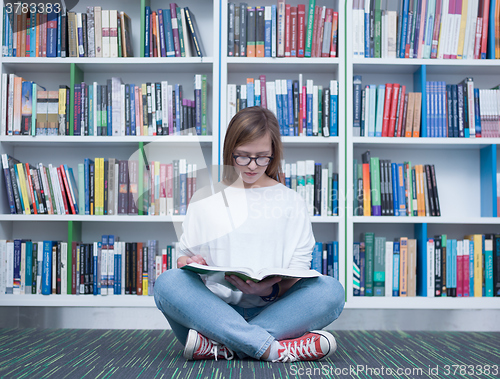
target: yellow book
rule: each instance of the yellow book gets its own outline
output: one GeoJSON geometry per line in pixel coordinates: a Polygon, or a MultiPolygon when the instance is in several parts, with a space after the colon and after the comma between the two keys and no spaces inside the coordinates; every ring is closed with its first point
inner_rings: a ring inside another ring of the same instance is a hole
{"type": "Polygon", "coordinates": [[[417,239],[408,239],[407,244],[408,245],[407,252],[408,253],[407,260],[407,268],[408,266],[407,273],[408,276],[407,281],[407,295],[411,297],[416,297],[416,291],[417,281],[416,277],[417,257],[417,239]]]}
{"type": "Polygon", "coordinates": [[[465,32],[466,27],[467,15],[468,1],[473,1],[471,0],[463,0],[462,5],[462,10],[460,26],[460,30],[458,44],[457,59],[463,59],[464,46],[465,32]]]}
{"type": "Polygon", "coordinates": [[[65,135],[66,133],[66,99],[67,89],[65,88],[59,88],[58,105],[58,114],[59,130],[58,135],[65,135]]]}
{"type": "Polygon", "coordinates": [[[19,185],[20,185],[24,209],[25,209],[25,214],[31,214],[27,187],[26,184],[26,177],[24,173],[23,163],[17,163],[16,166],[18,174],[19,185]]]}
{"type": "Polygon", "coordinates": [[[99,158],[99,164],[100,164],[99,168],[99,172],[100,176],[99,177],[100,193],[99,193],[100,215],[104,215],[104,158],[99,158]]]}
{"type": "Polygon", "coordinates": [[[143,277],[142,284],[143,291],[142,295],[144,296],[148,296],[148,273],[143,273],[143,277]]]}
{"type": "Polygon", "coordinates": [[[474,250],[474,297],[482,297],[483,272],[482,267],[483,262],[482,255],[482,234],[473,234],[474,250]]]}
{"type": "Polygon", "coordinates": [[[100,158],[95,158],[94,179],[94,184],[95,188],[94,193],[95,211],[95,215],[101,215],[100,210],[100,158]]]}
{"type": "Polygon", "coordinates": [[[425,216],[426,214],[425,190],[425,183],[423,171],[423,165],[418,165],[419,176],[418,179],[420,183],[420,202],[418,214],[420,216],[425,216]]]}

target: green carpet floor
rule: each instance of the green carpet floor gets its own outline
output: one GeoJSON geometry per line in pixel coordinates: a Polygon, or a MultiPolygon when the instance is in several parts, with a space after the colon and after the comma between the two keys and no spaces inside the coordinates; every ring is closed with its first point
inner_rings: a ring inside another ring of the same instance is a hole
{"type": "Polygon", "coordinates": [[[206,379],[238,378],[242,379],[328,378],[500,378],[500,333],[430,332],[360,331],[345,331],[333,332],[337,340],[339,350],[327,361],[284,364],[271,363],[252,360],[212,361],[185,361],[182,356],[182,346],[176,340],[171,331],[145,330],[0,329],[0,378],[149,378],[206,379]]]}

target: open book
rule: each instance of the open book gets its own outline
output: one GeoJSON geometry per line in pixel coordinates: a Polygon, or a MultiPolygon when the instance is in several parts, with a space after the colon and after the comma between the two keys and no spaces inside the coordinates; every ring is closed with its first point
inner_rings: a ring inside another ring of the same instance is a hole
{"type": "Polygon", "coordinates": [[[221,267],[201,265],[197,263],[191,263],[180,268],[195,272],[199,274],[204,274],[208,275],[218,273],[223,273],[227,275],[235,275],[245,281],[249,280],[253,280],[254,282],[258,282],[268,277],[279,276],[284,279],[291,278],[312,278],[321,276],[322,274],[315,270],[301,270],[281,268],[271,268],[269,269],[265,268],[255,272],[249,268],[241,267],[221,267]]]}

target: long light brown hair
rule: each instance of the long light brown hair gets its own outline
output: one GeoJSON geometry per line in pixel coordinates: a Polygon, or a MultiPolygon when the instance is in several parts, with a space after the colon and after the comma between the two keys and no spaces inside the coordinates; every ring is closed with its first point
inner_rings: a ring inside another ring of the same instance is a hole
{"type": "Polygon", "coordinates": [[[227,129],[223,149],[223,180],[230,183],[235,182],[237,175],[233,163],[233,157],[232,155],[237,147],[254,141],[267,135],[271,137],[273,159],[267,167],[265,172],[269,177],[279,181],[278,176],[282,172],[281,163],[283,156],[283,149],[278,121],[272,112],[264,108],[257,106],[242,109],[232,118],[227,129]]]}

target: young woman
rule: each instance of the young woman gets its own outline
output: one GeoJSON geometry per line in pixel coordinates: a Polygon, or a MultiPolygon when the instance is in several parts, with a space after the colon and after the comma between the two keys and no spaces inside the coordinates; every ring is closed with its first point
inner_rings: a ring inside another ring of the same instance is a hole
{"type": "MultiPolygon", "coordinates": [[[[179,342],[185,343],[184,354],[185,359],[232,359],[235,354],[242,358],[247,356],[262,360],[286,362],[326,358],[336,351],[336,341],[330,333],[320,330],[338,318],[344,307],[344,288],[335,278],[327,276],[305,279],[281,279],[277,277],[268,278],[258,283],[246,282],[235,276],[211,275],[204,277],[190,271],[176,269],[164,272],[156,281],[154,294],[157,307],[163,312],[179,342]]],[[[255,271],[265,268],[284,268],[309,270],[315,241],[305,201],[300,195],[277,181],[283,154],[278,122],[272,112],[260,107],[251,107],[238,112],[230,122],[225,136],[223,158],[223,179],[215,194],[203,195],[201,189],[191,200],[184,223],[179,245],[180,253],[177,262],[178,267],[194,262],[204,265],[240,267],[248,267],[255,271]]]]}

